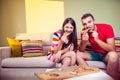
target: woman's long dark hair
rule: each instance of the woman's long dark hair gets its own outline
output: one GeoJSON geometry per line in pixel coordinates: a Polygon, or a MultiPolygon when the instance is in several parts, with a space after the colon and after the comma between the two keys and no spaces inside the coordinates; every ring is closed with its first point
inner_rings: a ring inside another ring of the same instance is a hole
{"type": "Polygon", "coordinates": [[[68,23],[70,23],[74,28],[72,33],[68,36],[69,40],[68,44],[63,44],[63,45],[62,49],[68,46],[72,43],[73,43],[74,49],[72,50],[77,50],[77,32],[76,25],[75,21],[71,18],[66,18],[64,22],[63,21],[62,30],[62,36],[64,33],[64,26],[68,23]]]}

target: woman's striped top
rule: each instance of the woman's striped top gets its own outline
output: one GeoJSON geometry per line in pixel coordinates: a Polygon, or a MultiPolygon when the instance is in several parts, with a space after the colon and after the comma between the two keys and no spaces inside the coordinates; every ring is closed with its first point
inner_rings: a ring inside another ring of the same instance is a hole
{"type": "Polygon", "coordinates": [[[50,50],[48,52],[48,59],[50,60],[52,56],[54,53],[54,47],[59,45],[58,44],[58,43],[61,37],[62,30],[61,32],[60,28],[58,31],[54,32],[52,39],[52,44],[50,50]]]}

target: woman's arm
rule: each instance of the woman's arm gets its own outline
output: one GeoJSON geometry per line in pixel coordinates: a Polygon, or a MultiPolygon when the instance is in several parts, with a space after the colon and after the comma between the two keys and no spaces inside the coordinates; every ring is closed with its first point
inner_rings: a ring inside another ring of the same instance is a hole
{"type": "Polygon", "coordinates": [[[62,46],[64,42],[61,40],[59,40],[58,45],[59,46],[55,46],[54,49],[54,53],[57,53],[60,49],[61,51],[62,46]]]}
{"type": "Polygon", "coordinates": [[[68,47],[62,50],[58,50],[55,54],[54,59],[53,57],[53,61],[58,62],[59,62],[62,54],[64,54],[70,50],[71,45],[71,43],[68,47]]]}
{"type": "Polygon", "coordinates": [[[65,32],[62,36],[63,37],[59,38],[58,42],[58,46],[55,46],[54,49],[54,53],[57,53],[60,49],[62,52],[63,53],[64,53],[68,51],[69,49],[69,47],[65,48],[66,49],[61,50],[64,43],[66,44],[70,41],[68,41],[68,37],[66,37],[70,34],[65,32]]]}

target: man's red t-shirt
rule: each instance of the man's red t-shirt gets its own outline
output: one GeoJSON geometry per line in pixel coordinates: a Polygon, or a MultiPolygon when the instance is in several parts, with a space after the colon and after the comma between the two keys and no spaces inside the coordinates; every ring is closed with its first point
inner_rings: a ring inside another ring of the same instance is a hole
{"type": "MultiPolygon", "coordinates": [[[[107,24],[96,24],[98,35],[99,39],[105,42],[107,42],[105,41],[109,38],[114,38],[114,34],[112,26],[111,26],[107,24]]],[[[108,52],[106,51],[99,46],[95,41],[92,35],[89,35],[89,41],[91,44],[93,51],[103,53],[101,54],[105,54],[108,52]]]]}

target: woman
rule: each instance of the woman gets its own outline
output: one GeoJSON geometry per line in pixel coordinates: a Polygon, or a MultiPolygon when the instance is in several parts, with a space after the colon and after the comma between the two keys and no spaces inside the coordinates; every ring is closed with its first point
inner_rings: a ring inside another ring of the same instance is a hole
{"type": "Polygon", "coordinates": [[[54,62],[59,62],[57,63],[61,62],[62,63],[62,67],[66,67],[75,65],[76,61],[76,55],[75,51],[77,50],[77,34],[76,25],[75,21],[71,18],[66,18],[64,22],[63,23],[62,30],[60,30],[56,31],[53,35],[52,41],[52,45],[50,51],[48,53],[48,59],[53,61],[54,62]]]}

